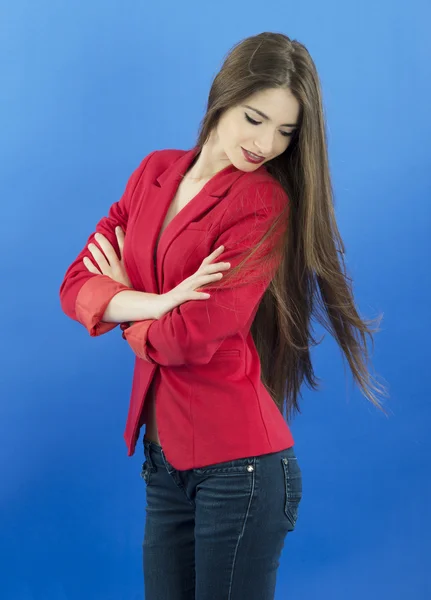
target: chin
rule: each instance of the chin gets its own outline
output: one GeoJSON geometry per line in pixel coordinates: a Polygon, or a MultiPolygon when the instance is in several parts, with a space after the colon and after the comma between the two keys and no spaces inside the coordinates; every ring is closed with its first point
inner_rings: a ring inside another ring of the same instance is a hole
{"type": "Polygon", "coordinates": [[[251,172],[256,170],[262,165],[254,165],[243,160],[240,164],[234,163],[233,163],[236,168],[244,172],[251,172]]]}

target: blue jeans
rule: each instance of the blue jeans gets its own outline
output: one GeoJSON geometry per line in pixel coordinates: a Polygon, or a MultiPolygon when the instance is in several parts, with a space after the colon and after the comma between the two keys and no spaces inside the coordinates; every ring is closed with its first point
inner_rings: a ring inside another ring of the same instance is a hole
{"type": "Polygon", "coordinates": [[[276,575],[286,535],[295,529],[302,492],[302,475],[293,447],[276,453],[239,459],[183,471],[176,470],[167,460],[161,446],[144,438],[145,459],[141,475],[146,483],[146,518],[143,548],[143,569],[146,600],[274,600],[276,575]]]}

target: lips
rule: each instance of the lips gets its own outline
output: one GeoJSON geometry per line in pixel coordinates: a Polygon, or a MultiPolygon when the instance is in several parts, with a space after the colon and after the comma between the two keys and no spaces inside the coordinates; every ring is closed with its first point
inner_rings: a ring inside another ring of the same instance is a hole
{"type": "Polygon", "coordinates": [[[254,164],[258,164],[264,161],[265,159],[264,157],[258,158],[251,154],[243,148],[241,147],[245,159],[249,162],[254,164]]]}

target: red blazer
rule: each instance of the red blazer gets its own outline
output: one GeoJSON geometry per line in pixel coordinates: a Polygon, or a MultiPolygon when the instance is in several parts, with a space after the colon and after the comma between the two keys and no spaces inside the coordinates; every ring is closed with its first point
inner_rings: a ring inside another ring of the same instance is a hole
{"type": "MultiPolygon", "coordinates": [[[[259,303],[279,264],[277,258],[267,271],[245,268],[243,276],[217,291],[208,286],[211,299],[187,301],[159,319],[140,321],[125,329],[123,335],[136,355],[130,403],[124,434],[129,456],[133,455],[141,427],[145,422],[145,401],[150,384],[155,377],[156,412],[159,435],[167,460],[177,469],[185,470],[240,458],[276,452],[292,446],[294,442],[287,423],[261,381],[261,364],[250,331],[259,303]]],[[[132,174],[120,200],[112,205],[107,216],[98,222],[85,247],[66,271],[60,290],[61,305],[65,314],[84,325],[92,337],[104,334],[119,325],[100,321],[107,305],[115,294],[128,288],[104,275],[91,274],[82,262],[84,255],[93,258],[87,247],[97,231],[104,234],[120,254],[114,230],[118,224],[125,230],[124,262],[134,290],[160,294],[169,291],[198,269],[203,259],[222,244],[226,249],[215,261],[230,261],[232,269],[263,236],[279,213],[288,209],[288,198],[283,188],[267,171],[264,165],[249,173],[239,170],[231,164],[215,175],[166,227],[156,249],[156,241],[169,206],[181,179],[198,152],[198,146],[190,150],[162,150],[150,152],[132,174]]]]}

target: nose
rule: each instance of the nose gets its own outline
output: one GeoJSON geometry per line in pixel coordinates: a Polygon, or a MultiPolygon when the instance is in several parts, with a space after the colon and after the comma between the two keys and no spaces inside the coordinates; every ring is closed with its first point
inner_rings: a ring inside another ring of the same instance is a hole
{"type": "Polygon", "coordinates": [[[261,135],[256,141],[255,139],[254,145],[256,149],[256,153],[266,157],[270,156],[273,153],[274,137],[275,134],[270,131],[265,132],[267,133],[261,135]]]}

